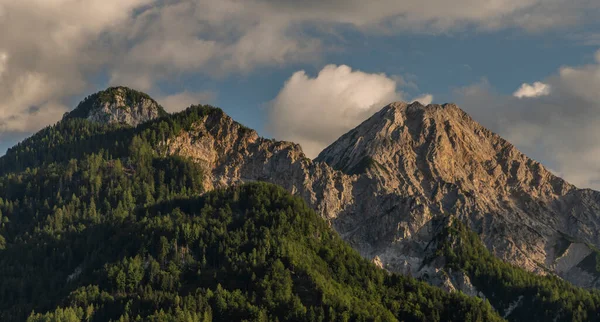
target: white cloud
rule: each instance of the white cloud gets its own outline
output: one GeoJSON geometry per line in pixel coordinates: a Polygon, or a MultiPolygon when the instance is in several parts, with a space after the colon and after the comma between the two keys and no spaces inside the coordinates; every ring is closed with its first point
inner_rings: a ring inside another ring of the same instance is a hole
{"type": "Polygon", "coordinates": [[[411,100],[414,102],[416,101],[422,104],[423,105],[428,105],[432,103],[433,99],[433,95],[429,94],[425,94],[411,100]]]}
{"type": "Polygon", "coordinates": [[[580,187],[600,188],[600,126],[600,95],[598,91],[600,87],[600,62],[583,66],[569,66],[559,69],[557,73],[546,78],[542,81],[553,89],[545,96],[532,96],[525,100],[508,95],[498,94],[486,80],[461,89],[456,93],[459,105],[485,126],[505,137],[525,153],[552,168],[554,173],[559,173],[568,181],[580,187]]]}
{"type": "MultiPolygon", "coordinates": [[[[303,71],[298,71],[292,75],[272,102],[269,115],[269,128],[277,138],[300,143],[307,156],[314,157],[326,146],[343,134],[357,125],[386,104],[396,100],[401,100],[403,95],[397,88],[397,80],[384,74],[372,74],[352,69],[345,65],[327,65],[314,78],[309,76],[303,71]]],[[[424,99],[431,99],[430,95],[424,99]]]]}
{"type": "Polygon", "coordinates": [[[159,96],[156,98],[157,102],[163,106],[167,112],[177,112],[182,110],[192,105],[199,105],[208,104],[215,99],[215,94],[211,92],[194,92],[184,91],[182,92],[165,96],[159,96]]]}
{"type": "Polygon", "coordinates": [[[549,85],[541,82],[535,82],[532,84],[523,83],[513,94],[514,97],[521,98],[527,98],[538,97],[542,96],[549,95],[551,89],[549,85]]]}

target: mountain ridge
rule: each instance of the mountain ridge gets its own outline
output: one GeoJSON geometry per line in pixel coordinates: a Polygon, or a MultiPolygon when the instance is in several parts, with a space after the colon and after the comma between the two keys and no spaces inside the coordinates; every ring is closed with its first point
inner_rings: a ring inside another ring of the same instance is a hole
{"type": "MultiPolygon", "coordinates": [[[[424,247],[432,237],[428,232],[432,218],[455,214],[482,236],[487,247],[498,257],[542,275],[555,270],[559,257],[553,251],[556,245],[564,242],[563,234],[581,243],[600,244],[595,235],[600,229],[593,216],[577,220],[581,213],[600,213],[598,192],[579,190],[544,169],[542,165],[526,157],[511,144],[480,125],[454,104],[443,105],[397,102],[388,105],[325,149],[314,161],[306,158],[299,144],[262,138],[256,132],[236,122],[219,109],[198,116],[188,128],[163,138],[158,152],[164,156],[175,155],[190,158],[202,166],[206,175],[203,185],[208,190],[245,182],[265,181],[277,184],[306,201],[364,256],[377,261],[387,269],[419,277],[424,247]],[[351,156],[351,162],[343,164],[340,160],[341,155],[351,156]],[[488,151],[491,157],[482,156],[481,151],[488,151]],[[369,144],[364,144],[366,138],[370,138],[369,144]]],[[[582,286],[593,287],[597,272],[580,271],[577,265],[567,265],[578,272],[561,271],[562,276],[588,276],[573,281],[582,286]]]]}
{"type": "MultiPolygon", "coordinates": [[[[207,171],[214,174],[211,184],[221,186],[239,182],[263,180],[281,185],[291,192],[301,196],[327,219],[338,232],[367,258],[376,258],[388,269],[420,276],[414,269],[423,260],[419,257],[405,254],[421,253],[428,237],[428,223],[434,216],[447,215],[453,207],[463,209],[463,214],[472,210],[479,212],[477,216],[463,216],[462,219],[472,223],[471,228],[482,233],[487,246],[497,255],[528,270],[543,274],[551,270],[557,257],[550,251],[560,234],[576,235],[580,228],[563,231],[559,229],[569,219],[564,216],[558,221],[562,198],[577,192],[576,188],[544,169],[539,162],[529,159],[511,144],[478,124],[454,104],[423,106],[419,104],[394,103],[339,139],[365,143],[363,133],[356,135],[357,129],[366,128],[366,132],[383,125],[376,116],[390,116],[425,115],[429,118],[407,118],[413,122],[399,131],[397,124],[385,130],[399,138],[364,145],[371,149],[389,148],[402,136],[403,142],[410,142],[402,153],[383,152],[370,157],[373,162],[364,162],[364,153],[356,153],[356,146],[346,143],[341,146],[353,148],[352,162],[344,164],[329,156],[339,140],[326,149],[313,161],[306,158],[297,144],[260,138],[256,132],[243,136],[228,136],[223,133],[238,133],[242,126],[225,115],[212,130],[216,135],[204,135],[211,132],[202,121],[193,131],[185,132],[167,143],[168,153],[189,157],[207,165],[207,171]],[[386,160],[396,160],[401,167],[407,155],[414,156],[414,166],[403,175],[393,174],[397,165],[386,160]],[[455,149],[465,146],[460,152],[467,155],[466,159],[443,158],[455,149]],[[518,240],[503,239],[497,229],[504,232],[517,231],[518,240]],[[462,167],[473,167],[468,171],[462,171],[459,182],[450,181],[458,174],[453,171],[462,167]],[[483,158],[475,153],[484,146],[492,158],[483,158]],[[428,155],[433,159],[420,158],[425,153],[412,147],[431,148],[428,155]],[[439,130],[428,134],[423,124],[428,123],[439,130]],[[426,135],[444,133],[436,138],[445,142],[434,142],[426,135]],[[439,161],[462,161],[459,166],[439,161]],[[451,133],[456,128],[463,132],[448,135],[448,126],[451,133]],[[503,212],[504,218],[487,214],[503,212]],[[482,174],[476,177],[471,174],[475,169],[482,174]],[[444,127],[435,124],[436,116],[437,122],[447,123],[444,127]],[[227,131],[218,132],[225,123],[227,131]],[[480,162],[471,162],[475,155],[480,162]],[[369,120],[377,122],[373,126],[369,120]],[[368,222],[370,226],[361,225],[368,222]]],[[[590,242],[594,232],[588,231],[578,239],[590,242]]],[[[595,278],[592,274],[584,284],[589,287],[595,278]]],[[[375,138],[389,138],[376,131],[375,138]]],[[[339,156],[345,152],[335,151],[334,155],[339,156]]]]}
{"type": "MultiPolygon", "coordinates": [[[[568,221],[577,213],[566,214],[563,210],[573,206],[567,199],[597,199],[598,192],[577,189],[545,169],[539,162],[529,159],[508,142],[480,125],[454,104],[424,106],[417,103],[395,103],[388,105],[372,117],[343,136],[323,151],[315,161],[325,161],[337,169],[354,169],[368,158],[371,166],[364,169],[364,176],[372,180],[371,186],[378,186],[372,193],[385,193],[409,200],[416,198],[426,209],[418,210],[407,219],[380,226],[374,231],[389,231],[392,236],[400,231],[400,239],[387,242],[393,248],[414,236],[419,240],[419,232],[428,225],[415,223],[426,223],[431,216],[446,216],[453,213],[464,221],[469,222],[472,229],[480,233],[486,244],[497,256],[532,271],[545,274],[547,270],[554,271],[558,257],[554,254],[550,245],[565,234],[598,244],[596,233],[585,227],[597,227],[597,219],[589,218],[574,225],[568,221]],[[392,228],[398,223],[403,229],[392,228]],[[515,243],[514,236],[521,240],[515,243]]],[[[383,263],[396,262],[396,270],[419,275],[413,268],[421,266],[419,256],[400,258],[400,264],[393,252],[385,251],[376,258],[383,263]]],[[[573,267],[578,272],[562,276],[588,275],[586,286],[594,285],[597,273],[588,274],[573,267]]],[[[423,249],[417,245],[401,245],[399,253],[410,253],[412,248],[423,249]]],[[[578,203],[591,206],[580,212],[597,211],[597,203],[585,201],[578,203]]],[[[360,231],[364,228],[342,228],[337,231],[360,231]]],[[[362,213],[368,213],[376,204],[363,208],[362,213]]]]}

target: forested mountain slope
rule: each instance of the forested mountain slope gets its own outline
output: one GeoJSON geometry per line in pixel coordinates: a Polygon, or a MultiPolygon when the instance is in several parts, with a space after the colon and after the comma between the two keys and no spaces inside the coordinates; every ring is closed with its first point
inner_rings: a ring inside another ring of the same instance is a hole
{"type": "MultiPolygon", "coordinates": [[[[40,265],[39,270],[50,269],[43,279],[34,275],[27,278],[38,281],[34,308],[48,313],[30,315],[30,321],[36,321],[64,315],[96,321],[118,320],[185,321],[343,321],[348,320],[371,321],[462,321],[466,320],[483,321],[500,320],[488,303],[459,294],[451,294],[406,277],[388,274],[367,261],[348,246],[302,201],[278,187],[266,184],[251,184],[225,190],[218,190],[199,198],[177,199],[140,209],[122,220],[106,220],[77,232],[65,233],[62,239],[62,252],[75,253],[68,263],[53,271],[53,264],[40,265]],[[44,289],[45,280],[55,280],[55,285],[44,289]]],[[[60,249],[47,260],[60,260],[60,249]]]]}

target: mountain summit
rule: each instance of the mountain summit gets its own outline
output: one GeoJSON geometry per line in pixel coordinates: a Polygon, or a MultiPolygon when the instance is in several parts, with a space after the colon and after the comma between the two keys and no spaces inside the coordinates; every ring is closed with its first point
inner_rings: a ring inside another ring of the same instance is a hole
{"type": "Polygon", "coordinates": [[[163,108],[147,94],[125,87],[111,87],[107,89],[91,95],[83,101],[71,112],[65,115],[65,118],[84,118],[94,122],[109,124],[117,123],[135,126],[166,114],[163,108]]]}
{"type": "MultiPolygon", "coordinates": [[[[432,224],[434,218],[453,216],[470,225],[483,239],[488,248],[501,258],[532,271],[545,274],[548,270],[566,274],[574,269],[588,287],[596,277],[596,272],[581,272],[577,264],[593,251],[580,243],[577,247],[587,248],[582,253],[563,252],[564,236],[576,236],[580,240],[598,244],[596,222],[589,216],[564,211],[573,206],[572,200],[588,199],[597,193],[579,189],[552,174],[539,163],[527,157],[498,135],[486,129],[454,104],[424,106],[416,102],[411,104],[403,103],[392,103],[326,148],[316,159],[348,174],[361,176],[357,182],[365,182],[358,188],[368,200],[361,200],[352,213],[340,214],[338,228],[345,237],[363,246],[358,248],[365,254],[376,256],[391,269],[418,275],[424,275],[423,254],[434,232],[432,224]]],[[[592,202],[584,202],[580,208],[594,208],[598,206],[592,202]]]]}
{"type": "Polygon", "coordinates": [[[417,102],[410,104],[400,102],[390,104],[363,123],[343,136],[323,151],[315,160],[325,162],[345,172],[363,172],[369,169],[376,174],[380,175],[388,173],[375,173],[379,169],[390,170],[399,180],[399,189],[412,190],[421,194],[430,196],[435,192],[440,194],[439,187],[448,184],[455,185],[455,188],[473,195],[496,196],[524,193],[550,200],[575,188],[548,171],[539,163],[526,157],[511,144],[473,120],[470,116],[454,104],[439,105],[435,104],[424,106],[417,102]]]}

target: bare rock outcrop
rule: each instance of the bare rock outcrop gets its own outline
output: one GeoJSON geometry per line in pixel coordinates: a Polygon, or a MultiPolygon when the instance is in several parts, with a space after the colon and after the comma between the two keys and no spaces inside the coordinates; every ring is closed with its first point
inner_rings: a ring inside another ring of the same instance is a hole
{"type": "Polygon", "coordinates": [[[65,118],[83,118],[93,122],[107,124],[126,124],[132,126],[136,126],[154,119],[166,114],[163,108],[155,101],[146,94],[124,87],[112,87],[94,94],[85,99],[76,109],[66,115],[65,118]]]}
{"type": "Polygon", "coordinates": [[[300,146],[292,142],[278,141],[262,138],[253,130],[247,129],[220,111],[206,115],[203,121],[196,123],[192,130],[182,132],[174,138],[167,141],[165,145],[165,153],[169,155],[179,155],[191,158],[204,166],[206,177],[205,188],[208,190],[249,181],[264,181],[280,185],[295,194],[300,196],[326,218],[333,218],[343,209],[353,201],[352,191],[356,178],[335,170],[323,163],[316,163],[305,157],[300,146]]]}

